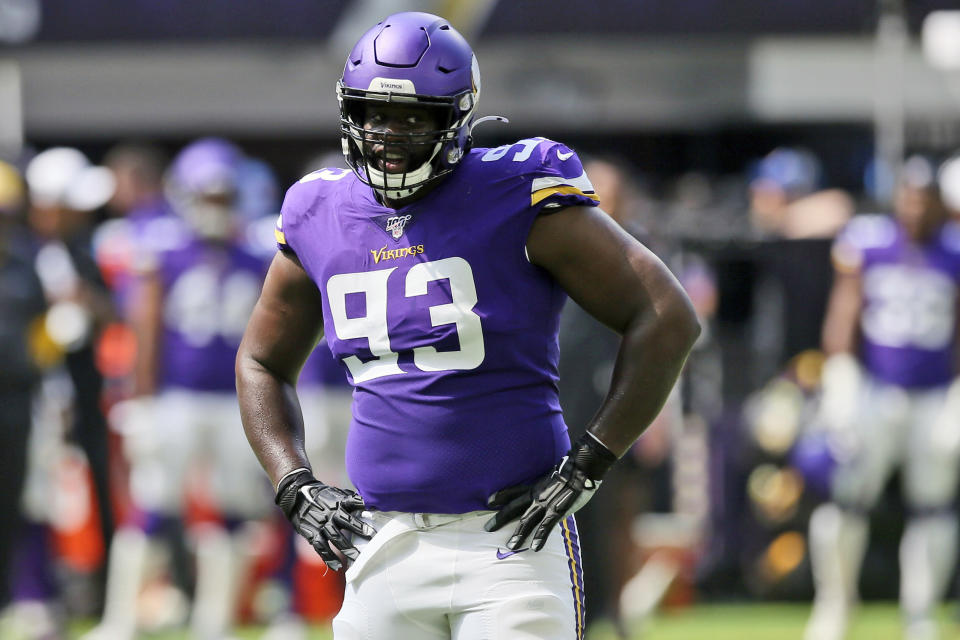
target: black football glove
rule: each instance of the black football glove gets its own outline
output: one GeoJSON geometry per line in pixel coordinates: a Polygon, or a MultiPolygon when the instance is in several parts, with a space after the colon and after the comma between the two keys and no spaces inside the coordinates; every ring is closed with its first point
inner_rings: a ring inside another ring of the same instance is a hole
{"type": "Polygon", "coordinates": [[[616,456],[594,437],[585,434],[572,447],[568,453],[551,472],[532,485],[521,485],[507,488],[496,492],[488,499],[488,508],[497,509],[496,514],[485,523],[485,530],[494,532],[515,519],[520,518],[517,528],[507,543],[509,550],[517,551],[533,531],[531,548],[535,551],[542,549],[549,534],[561,520],[574,513],[587,503],[599,487],[603,476],[617,460],[616,456]]]}
{"type": "Polygon", "coordinates": [[[351,541],[351,533],[370,539],[375,533],[374,529],[354,515],[365,507],[362,498],[354,492],[329,486],[315,479],[311,473],[305,469],[281,480],[275,500],[293,526],[297,533],[307,539],[329,568],[337,571],[343,566],[337,551],[345,558],[348,564],[356,559],[359,553],[351,541]]]}

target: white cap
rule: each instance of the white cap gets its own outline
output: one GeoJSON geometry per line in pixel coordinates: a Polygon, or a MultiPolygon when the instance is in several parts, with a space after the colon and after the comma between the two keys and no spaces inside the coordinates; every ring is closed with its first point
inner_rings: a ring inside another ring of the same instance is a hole
{"type": "Polygon", "coordinates": [[[934,68],[945,70],[955,70],[960,68],[960,11],[954,10],[936,10],[926,15],[922,24],[921,35],[922,49],[926,60],[934,68]]]}
{"type": "Polygon", "coordinates": [[[84,154],[75,149],[66,147],[55,147],[42,152],[33,158],[27,166],[25,176],[31,200],[39,206],[60,206],[79,211],[87,211],[99,208],[111,198],[115,190],[115,179],[111,171],[104,167],[92,166],[84,154]]]}
{"type": "Polygon", "coordinates": [[[947,208],[955,212],[960,212],[960,154],[950,158],[943,163],[940,168],[938,174],[938,184],[940,191],[942,201],[947,208]]]}

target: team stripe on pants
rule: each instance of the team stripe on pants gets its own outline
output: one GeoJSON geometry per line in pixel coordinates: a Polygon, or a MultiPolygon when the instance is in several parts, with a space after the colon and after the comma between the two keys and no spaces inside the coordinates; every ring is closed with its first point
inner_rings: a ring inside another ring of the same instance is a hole
{"type": "Polygon", "coordinates": [[[574,518],[571,514],[561,524],[564,539],[571,579],[576,619],[575,623],[577,640],[583,640],[585,618],[584,609],[585,600],[584,596],[582,566],[580,556],[579,538],[574,518]]]}

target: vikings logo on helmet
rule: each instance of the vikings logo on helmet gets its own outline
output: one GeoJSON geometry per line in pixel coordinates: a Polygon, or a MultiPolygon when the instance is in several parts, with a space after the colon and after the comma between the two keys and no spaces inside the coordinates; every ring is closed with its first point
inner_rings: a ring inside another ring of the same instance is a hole
{"type": "Polygon", "coordinates": [[[477,61],[468,43],[447,21],[426,13],[407,12],[391,15],[362,36],[348,57],[337,91],[340,108],[342,148],[347,161],[360,180],[390,199],[403,199],[453,170],[470,146],[470,130],[481,86],[477,61]],[[426,160],[419,166],[392,173],[377,169],[368,147],[374,138],[363,126],[365,106],[380,103],[413,103],[433,109],[440,115],[437,130],[422,134],[391,134],[397,145],[429,149],[426,160]]]}

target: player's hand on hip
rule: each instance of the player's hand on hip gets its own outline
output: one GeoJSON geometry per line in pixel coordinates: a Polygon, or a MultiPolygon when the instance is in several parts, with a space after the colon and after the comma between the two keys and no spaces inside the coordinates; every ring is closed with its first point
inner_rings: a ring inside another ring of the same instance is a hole
{"type": "Polygon", "coordinates": [[[561,520],[574,513],[587,503],[600,486],[603,476],[618,458],[590,434],[585,434],[552,470],[533,485],[518,485],[495,492],[488,500],[488,506],[498,512],[484,524],[487,531],[496,531],[519,517],[517,526],[506,547],[514,551],[520,549],[532,532],[533,536],[531,547],[535,552],[542,549],[549,534],[561,520]]]}
{"type": "Polygon", "coordinates": [[[341,569],[345,560],[348,564],[357,559],[359,553],[350,540],[354,534],[370,539],[376,531],[356,515],[365,508],[361,496],[354,492],[327,485],[315,479],[309,471],[305,469],[284,477],[280,482],[275,501],[279,505],[298,534],[307,539],[329,568],[336,570],[341,569]]]}

